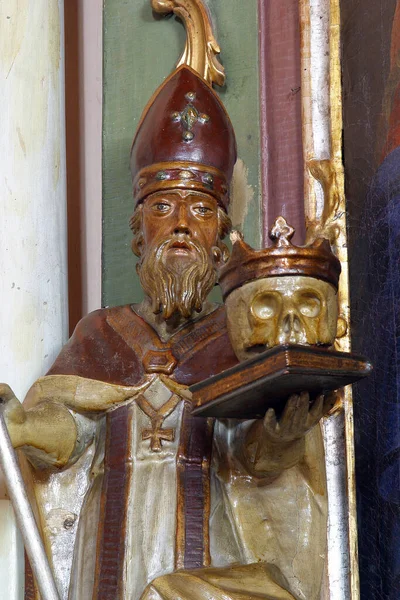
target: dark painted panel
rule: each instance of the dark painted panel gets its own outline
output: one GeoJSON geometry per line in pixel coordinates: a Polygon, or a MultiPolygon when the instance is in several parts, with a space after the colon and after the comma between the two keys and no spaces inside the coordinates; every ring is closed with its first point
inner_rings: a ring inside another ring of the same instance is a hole
{"type": "Polygon", "coordinates": [[[400,596],[400,369],[398,354],[400,344],[400,148],[385,156],[384,150],[389,129],[393,123],[395,91],[400,81],[397,56],[390,62],[392,31],[396,0],[342,0],[344,110],[344,152],[348,213],[353,349],[369,357],[376,369],[368,382],[355,386],[355,438],[361,598],[376,600],[398,600],[400,596]]]}

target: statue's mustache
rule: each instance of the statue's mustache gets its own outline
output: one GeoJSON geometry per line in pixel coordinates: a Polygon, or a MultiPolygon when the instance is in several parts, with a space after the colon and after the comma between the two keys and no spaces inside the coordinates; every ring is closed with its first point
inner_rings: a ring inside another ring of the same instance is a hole
{"type": "Polygon", "coordinates": [[[175,247],[189,250],[193,250],[200,254],[204,254],[204,249],[200,242],[192,238],[188,235],[184,233],[179,233],[168,236],[158,243],[156,252],[158,256],[163,255],[165,251],[175,247]]]}

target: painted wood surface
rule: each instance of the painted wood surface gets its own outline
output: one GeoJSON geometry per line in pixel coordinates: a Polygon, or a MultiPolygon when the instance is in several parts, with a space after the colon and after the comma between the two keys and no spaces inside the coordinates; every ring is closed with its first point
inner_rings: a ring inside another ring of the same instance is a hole
{"type": "Polygon", "coordinates": [[[399,359],[400,303],[400,211],[400,156],[399,117],[400,79],[399,75],[400,39],[400,3],[396,0],[370,0],[364,3],[357,0],[342,1],[343,76],[344,92],[344,148],[349,227],[349,259],[351,282],[353,347],[368,356],[375,366],[372,378],[355,388],[354,416],[360,579],[361,598],[373,598],[377,600],[397,600],[400,596],[400,537],[399,533],[400,485],[400,447],[399,434],[400,406],[399,359]]]}
{"type": "Polygon", "coordinates": [[[304,170],[302,128],[302,101],[300,43],[300,21],[298,0],[259,0],[260,30],[260,78],[262,167],[261,171],[263,194],[263,215],[264,243],[268,243],[268,232],[276,217],[282,214],[296,230],[295,239],[296,243],[304,243],[304,170]]]}
{"type": "MultiPolygon", "coordinates": [[[[161,18],[153,15],[148,0],[140,0],[128,3],[121,0],[104,0],[104,72],[103,113],[103,305],[113,305],[140,300],[141,292],[134,268],[134,258],[130,249],[131,234],[128,225],[129,218],[133,211],[133,205],[129,167],[129,153],[133,137],[143,109],[153,93],[174,68],[184,46],[185,34],[183,26],[173,18],[161,18]]],[[[235,196],[233,212],[235,225],[242,225],[249,242],[259,247],[261,241],[259,168],[260,156],[258,53],[258,23],[257,0],[210,0],[208,4],[216,24],[217,38],[222,50],[221,57],[227,72],[227,84],[219,92],[235,127],[238,143],[238,154],[242,162],[235,178],[235,196]]]]}
{"type": "Polygon", "coordinates": [[[71,333],[82,316],[101,306],[101,291],[102,181],[102,48],[102,26],[103,4],[102,0],[69,0],[64,5],[65,27],[65,66],[67,173],[68,236],[69,325],[71,333]]]}

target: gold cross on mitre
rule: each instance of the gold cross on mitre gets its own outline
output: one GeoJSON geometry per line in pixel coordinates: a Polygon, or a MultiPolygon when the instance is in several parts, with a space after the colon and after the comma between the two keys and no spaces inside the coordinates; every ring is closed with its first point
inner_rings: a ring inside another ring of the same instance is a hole
{"type": "Polygon", "coordinates": [[[193,92],[188,92],[185,97],[188,103],[181,113],[177,111],[172,114],[172,119],[176,122],[180,122],[183,127],[182,137],[184,141],[189,142],[194,139],[195,135],[192,130],[197,122],[203,124],[209,122],[210,118],[207,114],[201,113],[197,110],[193,103],[196,98],[196,94],[193,92]]]}

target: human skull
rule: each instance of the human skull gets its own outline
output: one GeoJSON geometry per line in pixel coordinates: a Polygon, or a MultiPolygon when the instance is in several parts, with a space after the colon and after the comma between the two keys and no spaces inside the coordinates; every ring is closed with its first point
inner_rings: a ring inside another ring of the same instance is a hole
{"type": "Polygon", "coordinates": [[[338,306],[337,291],[333,285],[322,280],[306,276],[291,275],[261,278],[247,283],[230,293],[226,300],[228,331],[234,351],[240,360],[245,360],[276,345],[288,344],[328,346],[333,344],[336,336],[338,316],[338,306]]]}

